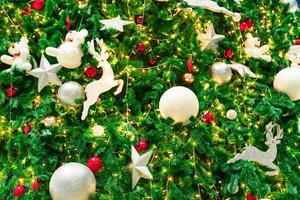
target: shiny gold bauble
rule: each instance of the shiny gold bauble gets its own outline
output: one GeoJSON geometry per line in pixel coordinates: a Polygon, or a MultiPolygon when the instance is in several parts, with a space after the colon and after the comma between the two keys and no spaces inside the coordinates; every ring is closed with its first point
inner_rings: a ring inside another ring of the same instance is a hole
{"type": "Polygon", "coordinates": [[[195,80],[194,76],[190,73],[185,73],[183,76],[183,78],[184,82],[188,84],[192,84],[194,81],[195,80]]]}
{"type": "Polygon", "coordinates": [[[44,125],[47,127],[55,126],[56,124],[56,117],[52,116],[50,116],[46,117],[43,121],[44,125]]]}

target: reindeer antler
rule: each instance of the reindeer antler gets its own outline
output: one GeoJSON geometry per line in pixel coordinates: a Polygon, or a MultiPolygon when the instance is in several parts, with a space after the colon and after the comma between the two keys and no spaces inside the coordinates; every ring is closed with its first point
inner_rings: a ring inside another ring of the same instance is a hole
{"type": "Polygon", "coordinates": [[[275,126],[275,123],[274,125],[272,121],[266,125],[265,129],[266,129],[265,133],[266,135],[266,139],[269,140],[273,138],[273,130],[275,126]]]}
{"type": "Polygon", "coordinates": [[[96,41],[98,45],[101,49],[100,56],[102,60],[102,61],[107,60],[109,56],[107,52],[107,47],[103,40],[101,39],[100,41],[99,38],[96,38],[96,41]]]}
{"type": "Polygon", "coordinates": [[[277,139],[278,140],[283,138],[283,129],[280,128],[280,125],[276,124],[277,123],[270,122],[270,123],[266,125],[266,132],[265,130],[267,140],[270,139],[272,139],[274,137],[274,139],[277,139]],[[274,131],[275,131],[274,129],[276,126],[276,134],[275,138],[273,135],[274,131]]]}
{"type": "Polygon", "coordinates": [[[284,135],[283,129],[280,128],[280,125],[277,125],[277,133],[275,137],[275,139],[277,139],[278,140],[283,138],[283,133],[284,135]]]}
{"type": "Polygon", "coordinates": [[[88,52],[99,62],[101,61],[101,57],[100,57],[99,53],[96,52],[94,46],[94,39],[91,39],[93,40],[87,42],[88,46],[88,52]]]}

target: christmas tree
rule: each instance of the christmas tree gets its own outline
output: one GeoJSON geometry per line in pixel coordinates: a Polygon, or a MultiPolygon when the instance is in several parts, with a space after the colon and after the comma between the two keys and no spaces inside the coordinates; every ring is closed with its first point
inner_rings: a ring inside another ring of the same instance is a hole
{"type": "Polygon", "coordinates": [[[264,0],[198,0],[126,0],[118,1],[96,0],[50,0],[16,1],[0,0],[0,57],[0,200],[15,199],[52,199],[56,200],[121,199],[299,199],[300,177],[300,139],[298,127],[300,122],[300,70],[299,66],[300,60],[300,17],[296,1],[264,0]]]}

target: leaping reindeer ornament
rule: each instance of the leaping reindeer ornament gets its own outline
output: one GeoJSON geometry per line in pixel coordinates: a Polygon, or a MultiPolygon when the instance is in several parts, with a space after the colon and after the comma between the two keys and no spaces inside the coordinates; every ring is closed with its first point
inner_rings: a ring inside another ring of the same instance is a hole
{"type": "Polygon", "coordinates": [[[82,114],[81,119],[84,120],[88,114],[89,107],[94,104],[95,104],[100,94],[110,90],[114,87],[118,86],[115,92],[114,91],[114,95],[118,95],[122,90],[124,82],[122,79],[115,80],[114,78],[114,74],[110,64],[107,60],[108,58],[107,47],[101,38],[101,40],[97,39],[96,37],[96,42],[101,49],[100,55],[99,53],[95,51],[94,44],[94,40],[89,41],[88,44],[88,50],[91,55],[98,61],[98,68],[101,67],[103,71],[103,75],[102,76],[99,80],[95,81],[92,82],[87,85],[85,91],[87,99],[84,103],[83,106],[83,110],[82,114]]]}
{"type": "Polygon", "coordinates": [[[271,176],[278,175],[280,171],[280,169],[273,163],[276,158],[277,154],[277,144],[280,144],[281,140],[283,136],[283,129],[280,129],[280,126],[271,122],[266,126],[266,132],[265,130],[266,138],[267,140],[265,144],[270,148],[265,152],[262,151],[253,146],[249,146],[241,153],[239,153],[233,158],[226,162],[229,163],[233,163],[239,160],[244,160],[253,161],[259,164],[267,167],[273,170],[274,171],[270,171],[266,172],[266,175],[271,176]],[[273,134],[275,127],[276,129],[277,135],[273,138],[273,134]]]}
{"type": "Polygon", "coordinates": [[[204,9],[209,10],[213,12],[220,13],[222,13],[231,17],[232,17],[233,21],[238,22],[241,20],[241,16],[240,13],[236,13],[232,12],[225,8],[220,6],[215,2],[210,0],[184,0],[189,6],[200,7],[204,9]]]}

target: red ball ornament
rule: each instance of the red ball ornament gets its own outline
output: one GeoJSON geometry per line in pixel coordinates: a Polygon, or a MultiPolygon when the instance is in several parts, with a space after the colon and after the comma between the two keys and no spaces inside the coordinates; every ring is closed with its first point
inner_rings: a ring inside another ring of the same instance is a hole
{"type": "Polygon", "coordinates": [[[143,42],[139,42],[136,46],[137,51],[141,53],[145,51],[146,47],[144,43],[143,42]]]}
{"type": "Polygon", "coordinates": [[[89,66],[87,69],[86,67],[85,74],[87,78],[92,78],[96,77],[97,73],[97,68],[92,66],[89,66]]]}
{"type": "Polygon", "coordinates": [[[137,16],[135,16],[135,23],[139,25],[143,25],[144,21],[144,20],[143,16],[139,15],[137,16]]]}
{"type": "Polygon", "coordinates": [[[246,196],[246,200],[258,200],[258,197],[254,196],[253,197],[251,193],[247,193],[246,196]]]}
{"type": "Polygon", "coordinates": [[[28,135],[32,129],[31,125],[28,123],[26,123],[25,127],[24,125],[24,130],[23,130],[26,135],[28,135]]]}
{"type": "Polygon", "coordinates": [[[96,156],[89,158],[88,162],[87,164],[89,169],[95,173],[101,170],[102,168],[102,161],[100,157],[96,156]]]}
{"type": "Polygon", "coordinates": [[[149,61],[149,65],[152,66],[156,66],[158,62],[156,59],[153,59],[149,61]]]}
{"type": "Polygon", "coordinates": [[[204,113],[203,120],[203,121],[208,123],[211,124],[214,120],[214,115],[212,113],[208,112],[205,114],[204,113]]]}
{"type": "Polygon", "coordinates": [[[294,42],[295,45],[300,45],[300,38],[297,38],[294,42]]]}
{"type": "Polygon", "coordinates": [[[230,49],[228,49],[224,51],[224,56],[229,59],[231,59],[234,55],[234,51],[230,49]]]}
{"type": "Polygon", "coordinates": [[[148,141],[144,140],[139,140],[137,146],[136,144],[135,148],[138,152],[145,151],[149,149],[149,146],[148,141]]]}
{"type": "Polygon", "coordinates": [[[21,11],[21,14],[26,15],[30,15],[32,10],[30,9],[32,8],[28,7],[24,9],[21,11]]]}
{"type": "Polygon", "coordinates": [[[37,179],[35,179],[32,184],[32,188],[31,186],[32,190],[39,190],[40,186],[39,184],[39,180],[37,179]]]}
{"type": "Polygon", "coordinates": [[[248,29],[250,29],[254,27],[254,23],[252,19],[247,19],[243,22],[246,22],[248,29]]]}
{"type": "Polygon", "coordinates": [[[16,197],[20,197],[24,195],[25,191],[25,187],[23,185],[19,185],[15,187],[13,191],[13,195],[16,197]]]}
{"type": "Polygon", "coordinates": [[[71,29],[72,22],[69,16],[68,16],[66,20],[66,26],[68,31],[72,30],[71,29]]]}
{"type": "Polygon", "coordinates": [[[12,97],[16,95],[17,93],[17,89],[11,86],[12,87],[7,88],[5,91],[7,97],[12,97]]]}
{"type": "Polygon", "coordinates": [[[240,30],[243,32],[247,31],[248,29],[248,24],[245,22],[240,22],[239,25],[240,30]]]}
{"type": "Polygon", "coordinates": [[[37,10],[41,10],[44,9],[45,5],[45,0],[34,0],[31,5],[33,9],[37,10]]]}

